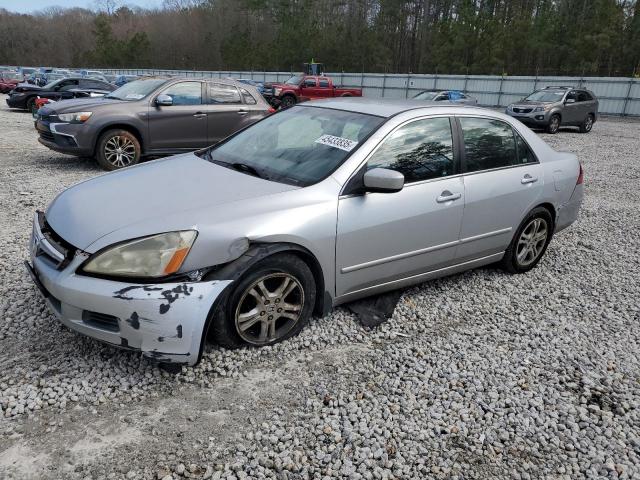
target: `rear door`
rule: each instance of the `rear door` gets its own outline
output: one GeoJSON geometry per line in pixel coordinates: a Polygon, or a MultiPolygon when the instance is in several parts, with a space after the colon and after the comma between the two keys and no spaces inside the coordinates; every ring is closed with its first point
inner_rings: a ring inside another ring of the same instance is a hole
{"type": "Polygon", "coordinates": [[[394,193],[369,193],[361,195],[347,195],[339,199],[336,250],[336,294],[340,296],[449,265],[453,262],[464,209],[464,185],[462,176],[458,174],[458,163],[454,148],[452,125],[448,117],[434,117],[413,120],[400,126],[386,137],[367,162],[365,169],[380,167],[399,171],[405,175],[405,186],[401,191],[394,193]]]}
{"type": "Polygon", "coordinates": [[[149,149],[186,150],[191,150],[207,146],[207,115],[204,111],[203,98],[204,83],[199,81],[183,81],[170,85],[153,98],[149,107],[148,123],[149,133],[149,149]],[[172,97],[173,104],[169,106],[159,106],[155,104],[155,99],[160,93],[172,97]]]}
{"type": "Polygon", "coordinates": [[[577,91],[573,90],[567,94],[565,100],[565,104],[561,114],[562,114],[562,124],[572,124],[581,123],[583,119],[582,111],[582,107],[578,101],[578,95],[577,91]]]}
{"type": "MultiPolygon", "coordinates": [[[[216,82],[207,82],[207,96],[205,109],[208,119],[208,126],[207,141],[209,145],[214,144],[225,138],[240,129],[256,121],[258,114],[255,103],[252,105],[245,104],[242,97],[241,92],[235,85],[216,82]]],[[[249,97],[255,102],[255,100],[249,93],[249,97]]],[[[241,89],[243,90],[248,93],[247,89],[241,89]]]]}
{"type": "Polygon", "coordinates": [[[459,262],[466,261],[498,253],[506,249],[524,216],[535,206],[542,191],[543,181],[541,166],[524,139],[507,123],[491,118],[461,116],[457,118],[464,146],[462,161],[464,174],[465,196],[465,206],[457,257],[459,262]]]}

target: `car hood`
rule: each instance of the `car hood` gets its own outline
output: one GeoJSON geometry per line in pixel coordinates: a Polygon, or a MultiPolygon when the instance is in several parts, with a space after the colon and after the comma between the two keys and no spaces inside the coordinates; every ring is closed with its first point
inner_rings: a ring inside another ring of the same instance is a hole
{"type": "MultiPolygon", "coordinates": [[[[55,106],[47,107],[47,110],[41,113],[48,115],[59,113],[68,113],[97,108],[107,105],[122,103],[131,103],[125,101],[114,99],[109,99],[102,97],[84,97],[86,98],[68,99],[57,103],[55,106]]],[[[81,89],[73,91],[82,91],[81,89]]]]}
{"type": "Polygon", "coordinates": [[[46,212],[46,219],[53,230],[65,240],[76,247],[91,253],[105,246],[99,240],[108,235],[107,245],[130,239],[174,230],[197,229],[200,224],[210,224],[229,204],[258,197],[263,197],[300,188],[295,186],[265,180],[212,163],[190,153],[150,162],[103,175],[78,184],[64,191],[51,203],[46,212]]]}
{"type": "Polygon", "coordinates": [[[550,102],[532,101],[526,100],[524,101],[516,102],[512,105],[514,106],[531,107],[548,105],[555,102],[550,102]]]}

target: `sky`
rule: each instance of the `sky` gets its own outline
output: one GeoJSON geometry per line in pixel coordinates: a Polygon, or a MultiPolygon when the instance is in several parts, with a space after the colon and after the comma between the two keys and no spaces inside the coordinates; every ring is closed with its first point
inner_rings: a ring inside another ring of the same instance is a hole
{"type": "MultiPolygon", "coordinates": [[[[0,7],[13,12],[28,13],[54,6],[65,7],[63,8],[80,7],[94,9],[96,6],[96,2],[92,0],[0,0],[0,7]]],[[[127,0],[117,3],[133,6],[137,6],[149,8],[162,6],[162,0],[127,0]]]]}

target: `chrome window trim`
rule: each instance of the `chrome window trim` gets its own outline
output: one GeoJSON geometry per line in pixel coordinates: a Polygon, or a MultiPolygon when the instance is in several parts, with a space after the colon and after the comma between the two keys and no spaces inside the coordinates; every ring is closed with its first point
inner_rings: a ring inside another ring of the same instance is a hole
{"type": "MultiPolygon", "coordinates": [[[[450,119],[450,123],[452,140],[452,148],[455,152],[456,135],[453,124],[451,126],[451,120],[453,119],[454,115],[450,113],[444,114],[429,114],[405,120],[405,121],[397,125],[384,136],[366,155],[362,162],[355,167],[342,187],[339,198],[347,198],[353,195],[343,195],[342,192],[352,179],[377,151],[385,140],[399,129],[408,124],[417,121],[436,118],[446,118],[450,119]]],[[[449,176],[422,180],[405,184],[403,188],[430,181],[448,179],[460,175],[459,173],[449,176]]],[[[387,122],[384,122],[379,126],[381,127],[387,122]]]]}

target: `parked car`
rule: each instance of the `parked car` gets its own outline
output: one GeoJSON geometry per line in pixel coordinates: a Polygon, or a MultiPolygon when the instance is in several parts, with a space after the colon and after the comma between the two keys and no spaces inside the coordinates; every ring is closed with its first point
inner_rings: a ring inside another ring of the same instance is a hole
{"type": "Polygon", "coordinates": [[[86,77],[104,77],[104,73],[102,71],[94,70],[80,70],[79,72],[81,76],[86,77]]]}
{"type": "Polygon", "coordinates": [[[69,328],[108,343],[138,351],[161,362],[197,363],[207,335],[225,347],[270,345],[298,334],[314,313],[320,315],[345,302],[496,262],[509,273],[524,273],[537,266],[553,236],[576,220],[583,196],[583,170],[575,154],[557,152],[519,122],[503,114],[479,108],[444,105],[418,106],[415,101],[337,99],[311,102],[276,113],[206,149],[161,160],[90,179],[59,194],[45,212],[34,217],[29,270],[53,312],[69,328]]]}
{"type": "Polygon", "coordinates": [[[15,70],[22,75],[23,79],[36,72],[38,70],[34,67],[20,67],[15,70]]]}
{"type": "Polygon", "coordinates": [[[506,113],[533,128],[543,128],[549,133],[556,134],[561,126],[577,126],[581,133],[588,133],[592,128],[598,117],[599,102],[595,94],[590,90],[565,86],[549,86],[531,94],[519,102],[507,106],[506,113]]]}
{"type": "Polygon", "coordinates": [[[6,100],[8,107],[33,111],[35,106],[35,101],[37,97],[46,98],[57,100],[91,96],[92,93],[97,94],[103,94],[108,93],[116,89],[114,85],[96,80],[85,78],[63,78],[52,82],[42,87],[26,84],[20,84],[12,91],[6,100]]]}
{"type": "Polygon", "coordinates": [[[265,86],[263,82],[256,81],[252,79],[238,79],[239,82],[254,86],[258,91],[261,94],[263,94],[265,90],[265,86]]]}
{"type": "Polygon", "coordinates": [[[335,86],[331,78],[324,76],[302,75],[294,75],[284,83],[268,83],[264,85],[265,89],[263,94],[268,101],[275,107],[281,106],[286,109],[297,103],[314,99],[340,97],[358,97],[362,96],[362,89],[356,88],[347,88],[335,86]]]}
{"type": "Polygon", "coordinates": [[[417,94],[413,97],[415,100],[438,101],[448,101],[454,103],[473,105],[477,105],[477,98],[468,95],[458,90],[426,90],[417,94]]]}
{"type": "Polygon", "coordinates": [[[24,79],[26,83],[38,86],[42,86],[46,85],[46,74],[41,72],[34,72],[24,79]]]}
{"type": "Polygon", "coordinates": [[[163,77],[151,77],[128,83],[100,99],[82,99],[62,102],[40,110],[36,124],[40,143],[55,151],[78,156],[94,156],[99,164],[108,171],[138,163],[143,156],[172,154],[206,147],[249,125],[271,113],[269,106],[253,87],[229,80],[182,79],[163,77]]]}
{"type": "Polygon", "coordinates": [[[23,77],[20,73],[16,72],[8,71],[0,71],[0,93],[8,93],[16,87],[20,83],[23,81],[23,77]]]}
{"type": "Polygon", "coordinates": [[[116,77],[112,83],[113,83],[119,87],[123,86],[125,84],[138,79],[141,77],[137,75],[118,75],[116,77]]]}

